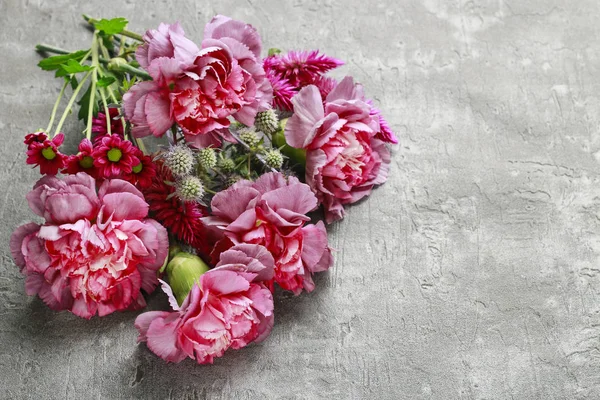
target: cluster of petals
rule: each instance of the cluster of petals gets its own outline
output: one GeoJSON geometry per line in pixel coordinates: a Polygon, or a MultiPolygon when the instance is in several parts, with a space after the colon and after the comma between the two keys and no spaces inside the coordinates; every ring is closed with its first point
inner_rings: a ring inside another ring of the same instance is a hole
{"type": "Polygon", "coordinates": [[[205,28],[201,50],[185,36],[180,24],[162,24],[155,30],[148,31],[144,36],[144,43],[136,52],[136,57],[141,67],[148,71],[153,80],[136,84],[123,96],[125,117],[133,124],[132,132],[137,138],[149,135],[162,136],[175,122],[180,126],[188,142],[199,148],[219,144],[221,139],[233,140],[227,130],[230,116],[247,125],[253,125],[257,112],[268,109],[272,100],[272,89],[262,66],[260,37],[255,29],[249,25],[223,16],[216,16],[205,28]]]}
{"type": "Polygon", "coordinates": [[[294,147],[307,150],[306,172],[306,180],[324,206],[327,223],[343,218],[345,204],[353,203],[370,194],[373,187],[386,181],[390,162],[390,152],[380,138],[381,126],[378,114],[364,96],[362,86],[354,83],[352,77],[346,77],[331,91],[323,102],[319,89],[312,84],[304,88],[292,99],[295,112],[286,125],[285,134],[287,143],[294,147]]]}
{"type": "Polygon", "coordinates": [[[62,144],[64,140],[64,134],[60,133],[50,139],[45,132],[41,131],[26,135],[24,142],[27,146],[26,156],[27,155],[26,163],[32,165],[40,167],[40,173],[44,175],[56,175],[65,165],[67,160],[67,156],[61,153],[58,149],[62,144]]]}
{"type": "Polygon", "coordinates": [[[148,206],[141,193],[131,184],[122,180],[106,180],[96,192],[96,181],[84,172],[60,178],[45,175],[26,197],[33,212],[46,220],[43,225],[31,223],[19,227],[13,234],[10,241],[10,247],[13,258],[25,276],[26,294],[37,295],[53,310],[68,310],[83,318],[90,318],[96,314],[103,316],[119,310],[142,308],[146,305],[140,289],[150,294],[158,284],[157,271],[163,264],[168,252],[168,239],[166,230],[154,220],[147,218],[148,206]]]}
{"type": "Polygon", "coordinates": [[[274,281],[284,289],[299,294],[302,290],[311,291],[315,288],[311,274],[329,269],[333,261],[324,225],[320,220],[316,225],[307,223],[311,220],[306,214],[317,207],[317,199],[309,187],[294,177],[287,178],[280,173],[266,173],[254,181],[242,180],[214,196],[211,203],[212,216],[203,219],[206,225],[220,230],[224,237],[215,245],[215,251],[219,252],[231,246],[243,243],[259,244],[267,248],[275,259],[275,272],[274,281]]]}
{"type": "Polygon", "coordinates": [[[273,325],[273,299],[270,291],[263,283],[272,279],[274,259],[264,246],[248,244],[240,244],[222,253],[219,262],[214,269],[202,274],[180,306],[173,295],[170,287],[163,282],[163,289],[168,296],[173,311],[149,311],[138,316],[134,324],[139,332],[138,342],[146,342],[149,349],[168,362],[179,362],[189,357],[200,364],[213,363],[215,357],[221,357],[227,349],[239,349],[253,342],[260,342],[269,335],[273,325]]]}
{"type": "Polygon", "coordinates": [[[273,87],[274,105],[279,108],[286,111],[292,111],[293,107],[291,100],[294,95],[302,88],[311,84],[323,89],[324,98],[328,89],[336,82],[331,78],[326,78],[324,74],[344,64],[341,60],[333,58],[321,53],[317,50],[307,51],[292,51],[285,54],[274,54],[264,59],[263,65],[269,79],[273,87]]]}

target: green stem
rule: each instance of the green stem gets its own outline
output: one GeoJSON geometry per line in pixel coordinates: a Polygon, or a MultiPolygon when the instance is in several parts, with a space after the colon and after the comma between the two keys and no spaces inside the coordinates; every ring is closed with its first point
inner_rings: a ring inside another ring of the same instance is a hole
{"type": "Polygon", "coordinates": [[[112,134],[111,129],[111,121],[109,109],[107,104],[106,97],[104,93],[105,88],[101,88],[99,91],[102,100],[107,126],[107,134],[110,136],[112,134]]]}
{"type": "Polygon", "coordinates": [[[152,78],[148,73],[140,69],[134,67],[128,64],[122,64],[115,68],[119,71],[129,73],[135,76],[137,76],[143,79],[147,80],[151,80],[152,78]]]}
{"type": "Polygon", "coordinates": [[[92,127],[94,106],[95,104],[95,96],[97,80],[97,74],[99,65],[98,58],[98,32],[94,30],[94,34],[92,44],[92,68],[93,66],[92,75],[92,80],[90,88],[90,99],[89,103],[87,124],[86,133],[86,138],[91,141],[92,127]]]}
{"type": "Polygon", "coordinates": [[[54,105],[50,119],[48,126],[44,132],[49,133],[52,126],[61,100],[64,94],[66,88],[69,82],[70,81],[66,79],[64,84],[63,85],[56,101],[54,105]]]}
{"type": "Polygon", "coordinates": [[[63,125],[65,120],[71,109],[75,101],[78,94],[87,80],[91,74],[93,70],[89,70],[80,82],[74,91],[71,97],[55,130],[54,136],[59,133],[63,125]]]}
{"type": "Polygon", "coordinates": [[[49,45],[43,44],[39,44],[34,48],[39,52],[46,52],[58,54],[70,54],[70,52],[66,50],[56,47],[49,45]]]}

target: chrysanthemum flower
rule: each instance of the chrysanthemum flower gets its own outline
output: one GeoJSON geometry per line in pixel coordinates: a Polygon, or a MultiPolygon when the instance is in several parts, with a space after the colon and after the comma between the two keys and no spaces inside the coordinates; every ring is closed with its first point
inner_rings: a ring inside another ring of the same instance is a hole
{"type": "Polygon", "coordinates": [[[149,188],[152,185],[153,179],[156,175],[156,167],[153,162],[151,156],[145,155],[138,149],[136,153],[136,157],[141,161],[132,167],[132,173],[123,178],[136,186],[141,189],[149,188]]]}
{"type": "Polygon", "coordinates": [[[26,135],[25,143],[28,144],[27,157],[26,163],[36,166],[40,165],[40,174],[55,175],[63,168],[64,168],[67,157],[58,150],[58,147],[64,142],[64,134],[60,133],[50,140],[48,139],[46,134],[42,132],[26,135]]]}
{"type": "MultiPolygon", "coordinates": [[[[104,112],[98,112],[97,116],[92,118],[92,132],[94,135],[93,139],[95,143],[99,142],[104,136],[108,134],[106,115],[104,112]]],[[[122,121],[118,118],[119,114],[119,110],[115,108],[109,108],[109,116],[110,120],[111,134],[116,134],[123,138],[124,133],[122,121]]]]}
{"type": "Polygon", "coordinates": [[[280,76],[272,71],[267,71],[267,77],[272,85],[273,91],[273,103],[275,107],[285,111],[291,111],[293,107],[291,101],[292,97],[296,94],[296,88],[286,79],[280,76]]]}
{"type": "Polygon", "coordinates": [[[92,155],[94,149],[90,140],[84,138],[80,143],[78,147],[79,152],[75,155],[68,156],[66,163],[66,168],[60,172],[67,174],[75,174],[79,172],[85,172],[94,177],[97,175],[94,166],[94,161],[92,155]]]}
{"type": "Polygon", "coordinates": [[[282,55],[275,55],[265,58],[263,63],[265,70],[274,72],[286,79],[293,85],[297,87],[302,87],[309,84],[313,84],[321,75],[344,64],[342,61],[319,53],[318,49],[310,51],[290,51],[286,54],[282,55]]]}
{"type": "Polygon", "coordinates": [[[123,177],[128,174],[132,173],[133,167],[139,164],[140,160],[136,155],[137,151],[130,141],[121,139],[118,134],[103,137],[94,150],[92,155],[94,159],[94,165],[98,170],[99,176],[105,178],[112,178],[123,177]]]}
{"type": "Polygon", "coordinates": [[[184,202],[174,195],[176,189],[174,185],[167,183],[176,181],[167,167],[160,161],[156,161],[156,174],[150,186],[143,191],[147,202],[149,203],[151,215],[164,226],[177,239],[195,248],[203,254],[209,254],[211,250],[210,245],[206,239],[206,230],[200,219],[208,214],[207,208],[195,202],[184,202]]]}

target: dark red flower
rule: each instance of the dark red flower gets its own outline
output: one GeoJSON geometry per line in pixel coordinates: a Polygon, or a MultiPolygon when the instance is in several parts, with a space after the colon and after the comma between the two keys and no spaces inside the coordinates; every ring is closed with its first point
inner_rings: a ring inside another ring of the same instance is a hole
{"type": "Polygon", "coordinates": [[[197,249],[202,255],[207,256],[212,251],[212,244],[208,239],[207,231],[204,225],[201,221],[201,218],[208,215],[207,208],[195,202],[184,202],[172,195],[175,191],[175,187],[166,182],[174,182],[175,180],[168,168],[160,160],[155,163],[156,169],[156,174],[150,186],[143,191],[144,196],[150,207],[151,215],[160,223],[177,239],[197,249]]]}
{"type": "Polygon", "coordinates": [[[48,139],[46,134],[42,132],[39,132],[27,135],[25,139],[25,143],[28,144],[27,157],[26,163],[36,166],[40,165],[40,174],[55,175],[63,168],[64,168],[67,157],[58,150],[58,147],[64,142],[64,135],[60,133],[50,140],[48,139]]]}
{"type": "Polygon", "coordinates": [[[94,161],[94,165],[98,170],[98,176],[102,178],[123,178],[127,175],[132,173],[133,167],[141,163],[136,155],[137,150],[130,141],[121,139],[116,133],[110,136],[104,136],[96,146],[92,154],[94,161]]]}
{"type": "MultiPolygon", "coordinates": [[[[92,119],[92,132],[94,135],[93,139],[94,143],[99,143],[104,136],[108,135],[107,123],[106,118],[106,114],[102,112],[98,112],[97,116],[92,119]]],[[[120,118],[117,118],[120,114],[118,109],[114,108],[109,108],[110,125],[111,129],[111,134],[116,134],[123,138],[124,136],[124,131],[122,122],[120,118]]]]}
{"type": "Polygon", "coordinates": [[[152,160],[152,157],[143,154],[138,148],[137,151],[136,157],[140,160],[138,164],[134,165],[132,169],[132,173],[124,177],[124,179],[137,186],[138,188],[143,189],[150,187],[153,183],[153,179],[156,175],[156,169],[155,165],[152,160]]]}
{"type": "Polygon", "coordinates": [[[96,178],[97,172],[94,166],[94,160],[92,156],[93,150],[93,146],[91,141],[85,138],[80,143],[78,147],[79,152],[75,155],[71,155],[67,157],[66,168],[60,172],[67,174],[75,174],[79,172],[84,172],[96,178]]]}

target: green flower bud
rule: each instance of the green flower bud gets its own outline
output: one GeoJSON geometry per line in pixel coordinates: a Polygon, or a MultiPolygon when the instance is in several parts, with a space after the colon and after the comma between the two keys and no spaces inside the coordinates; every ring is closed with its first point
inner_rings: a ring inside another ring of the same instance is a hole
{"type": "Polygon", "coordinates": [[[189,175],[192,171],[195,165],[195,158],[193,153],[190,148],[184,145],[177,145],[164,154],[165,164],[175,176],[182,176],[189,175]]]}
{"type": "Polygon", "coordinates": [[[212,169],[216,166],[217,162],[217,158],[214,149],[210,148],[205,148],[200,150],[198,154],[198,160],[200,165],[206,170],[212,169]]]}
{"type": "Polygon", "coordinates": [[[181,305],[194,285],[199,279],[201,275],[209,271],[209,266],[198,256],[183,252],[179,252],[167,265],[166,272],[169,282],[169,284],[179,304],[181,305]]]}
{"type": "Polygon", "coordinates": [[[255,120],[255,125],[256,129],[266,134],[270,135],[277,131],[279,126],[279,121],[276,112],[272,109],[271,109],[258,113],[255,120]]]}
{"type": "Polygon", "coordinates": [[[119,57],[115,57],[110,60],[107,66],[109,70],[118,71],[123,66],[129,63],[123,58],[119,57]]]}
{"type": "Polygon", "coordinates": [[[235,168],[235,164],[233,160],[228,158],[221,158],[218,163],[218,166],[223,172],[228,173],[233,172],[235,168]]]}
{"type": "Polygon", "coordinates": [[[284,161],[283,156],[280,151],[279,151],[275,149],[271,149],[266,152],[265,157],[265,161],[268,166],[272,168],[279,169],[282,167],[284,161]]]}
{"type": "Polygon", "coordinates": [[[183,178],[176,183],[176,194],[181,200],[189,202],[201,201],[204,194],[204,188],[202,182],[199,178],[190,175],[183,178]]]}
{"type": "Polygon", "coordinates": [[[242,140],[251,148],[255,148],[259,144],[260,140],[254,128],[244,128],[239,131],[239,135],[242,140]]]}

